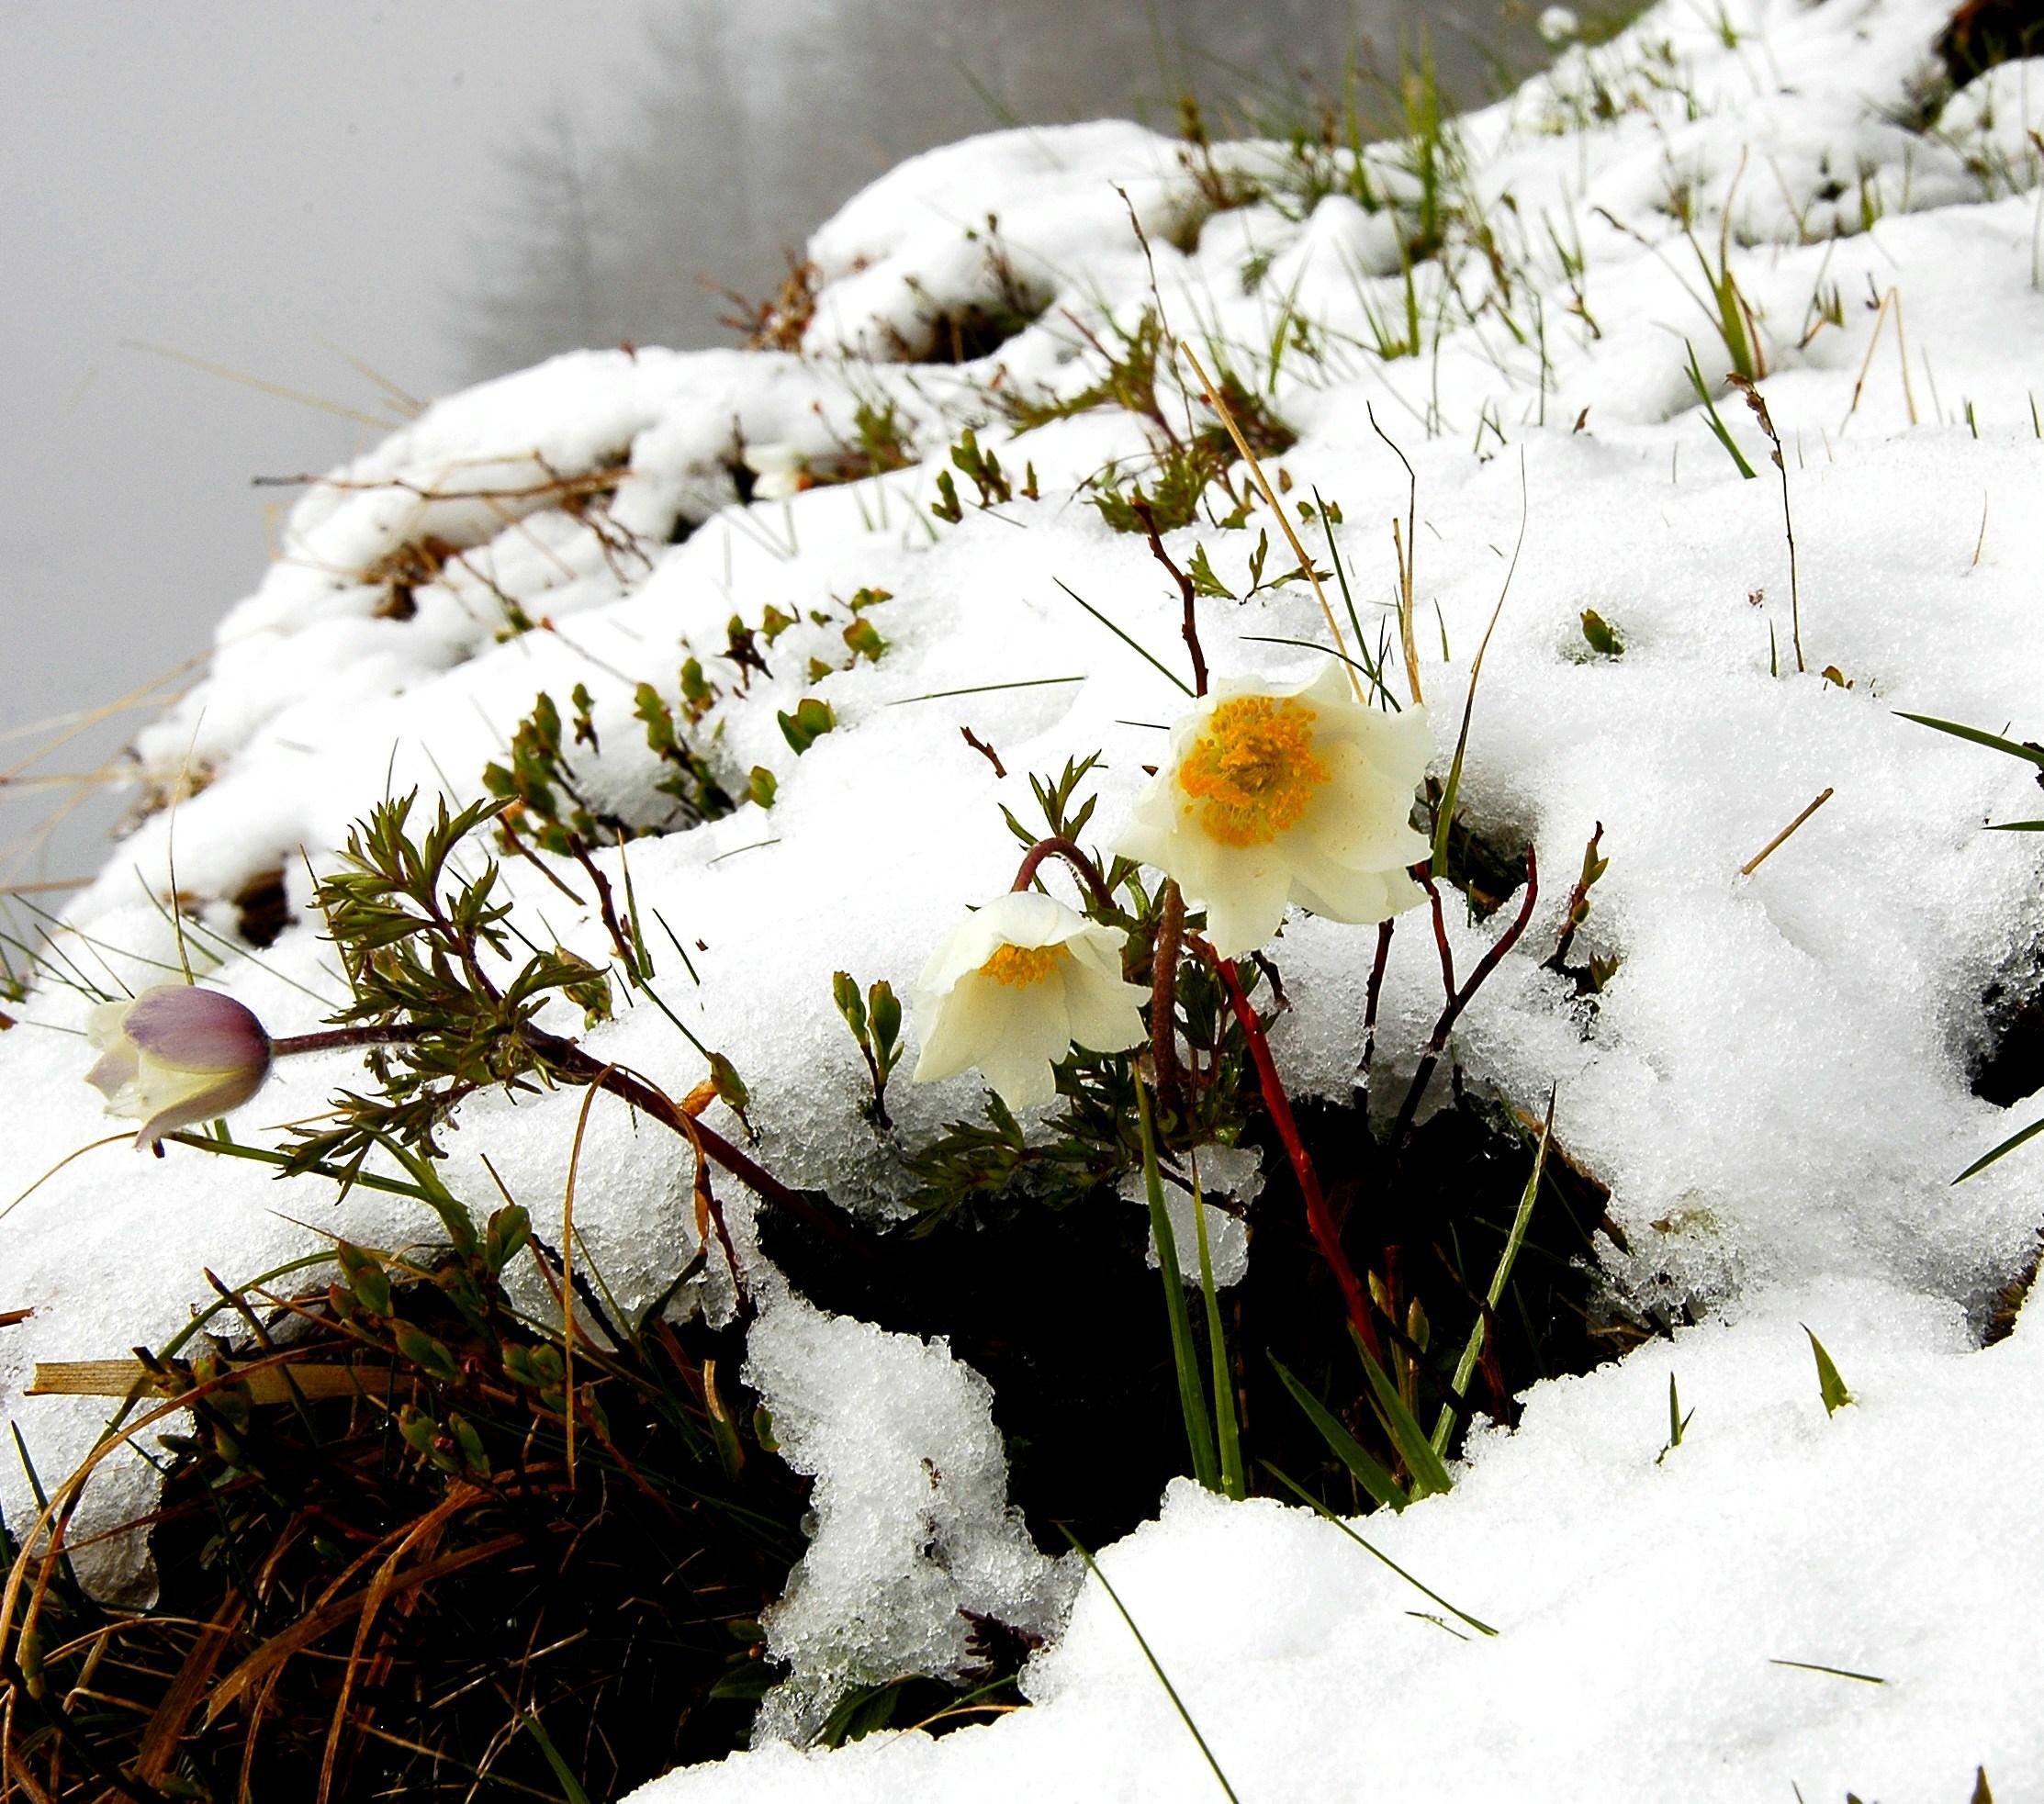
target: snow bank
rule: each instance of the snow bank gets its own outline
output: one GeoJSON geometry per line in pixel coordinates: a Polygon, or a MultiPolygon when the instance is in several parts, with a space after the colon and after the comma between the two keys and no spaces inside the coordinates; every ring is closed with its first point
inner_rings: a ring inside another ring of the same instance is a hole
{"type": "MultiPolygon", "coordinates": [[[[1398,256],[1420,192],[1409,147],[1377,146],[1356,185],[1285,187],[1282,146],[1217,146],[1211,168],[1131,126],[997,135],[915,160],[854,201],[813,247],[823,282],[804,353],[578,353],[436,404],[407,430],[313,489],[293,512],[286,553],[223,623],[208,679],[139,742],[160,795],[72,914],[51,975],[0,1036],[6,1198],[107,1131],[82,1081],[91,987],[156,981],[178,961],[158,900],[175,891],[201,917],[191,949],[273,1032],[304,1031],[343,989],[313,917],[300,853],[329,868],[350,823],[387,790],[476,793],[539,692],[585,684],[612,781],[646,787],[629,750],[633,689],[699,656],[722,691],[699,728],[735,788],[770,769],[779,795],[601,857],[688,947],[687,969],[655,940],[663,1000],[752,1082],[760,1158],[788,1181],[884,1216],[899,1181],[855,1115],[864,1072],[829,1003],[831,972],[905,986],[967,905],[1006,886],[1014,846],[998,805],[1032,814],[1025,776],[1099,749],[1099,824],[1111,829],[1161,745],[1178,692],[1060,585],[1174,655],[1177,597],[1138,539],[1115,535],[1074,491],[1150,442],[1134,414],[1101,409],[1017,433],[989,394],[1081,395],[1102,373],[1098,345],[1155,308],[1300,431],[1280,469],[1343,511],[1336,540],[1374,634],[1391,595],[1387,521],[1408,504],[1367,409],[1418,475],[1420,674],[1444,766],[1524,512],[1525,540],[1476,700],[1463,797],[1479,828],[1539,845],[1545,897],[1523,942],[1456,1029],[1468,1080],[1527,1106],[1556,1086],[1555,1133],[1608,1187],[1630,1250],[1607,1254],[1612,1282],[1657,1312],[1714,1311],[1709,1324],[1589,1378],[1535,1388],[1515,1435],[1480,1438],[1457,1491],[1367,1530],[1389,1553],[1504,1631],[1465,1643],[1407,1613],[1413,1597],[1317,1518],[1186,1495],[1103,1561],[1245,1798],[1351,1789],[1365,1773],[1386,1796],[1960,1796],[1983,1761],[1998,1796],[2037,1787],[2038,1329],[1967,1351],[2037,1244],[2034,1157],[1948,1182],[2017,1120],[1971,1093],[1985,996],[2035,985],[2044,889],[2034,840],[1982,831],[2038,812],[2025,770],[1897,718],[1896,710],[2034,732],[2043,636],[2036,63],[2006,65],[1940,102],[1932,0],[1662,9],[1459,126],[1446,167],[1462,216],[1490,234],[1414,273],[1426,354],[1378,353],[1407,315],[1398,256]],[[920,456],[909,467],[741,506],[744,444],[839,453],[885,405],[920,456]],[[1703,296],[1724,235],[1781,433],[1799,555],[1792,608],[1775,472],[1703,296]],[[1003,299],[996,246],[1035,322],[989,357],[952,368],[893,362],[938,314],[1003,299]],[[1581,846],[1600,822],[1609,868],[1580,947],[1619,962],[1593,1008],[1543,964],[1581,846]],[[938,526],[929,518],[949,447],[964,427],[1039,491],[938,526]],[[235,939],[234,897],[280,870],[292,924],[255,955],[235,939]],[[733,615],[792,617],[762,675],[717,657],[733,615]],[[1796,1321],[1823,1333],[1860,1401],[1826,1421],[1796,1321]],[[846,660],[845,601],[862,588],[889,648],[846,660]],[[775,723],[805,696],[837,725],[798,758],[775,723]],[[1697,1417],[1690,1440],[1657,1466],[1673,1370],[1697,1417]],[[1714,441],[1685,373],[1690,348],[1752,482],[1714,441]],[[1740,868],[1821,790],[1833,799],[1750,877],[1740,868]],[[1884,1686],[1769,1664],[1774,1658],[1870,1671],[1884,1686]],[[1216,208],[1230,181],[1264,184],[1263,197],[1216,208]],[[1625,648],[1586,644],[1593,609],[1625,648]]],[[[1070,1580],[1027,1547],[982,1382],[929,1345],[777,1301],[752,1337],[791,1459],[818,1483],[816,1540],[777,1618],[793,1677],[769,1726],[814,1721],[839,1685],[958,1665],[963,1608],[1054,1625],[1070,1580]]],[[[304,1252],[307,1227],[400,1243],[425,1226],[402,1205],[178,1151],[149,1169],[115,1146],[84,1153],[29,1193],[0,1240],[0,1384],[46,1476],[72,1469],[101,1418],[79,1399],[21,1399],[34,1361],[159,1342],[208,1295],[202,1272],[244,1278],[304,1252]]],[[[1039,1703],[994,1728],[811,1755],[769,1749],[646,1795],[711,1798],[1173,1795],[1211,1783],[1096,1586],[1026,1677],[1039,1703]]],[[[592,1113],[576,1208],[593,1258],[627,1304],[657,1294],[693,1242],[685,1183],[619,1109],[592,1113]]],[[[1357,1054],[1369,936],[1297,917],[1277,944],[1295,1008],[1275,1035],[1294,1090],[1344,1094],[1357,1054]]],[[[577,1097],[475,1099],[454,1138],[448,1181],[479,1209],[496,1193],[477,1153],[540,1212],[564,1184],[577,1097]]],[[[1295,588],[1207,606],[1207,657],[1221,670],[1301,678],[1319,612],[1295,588]]],[[[1433,951],[1421,933],[1397,942],[1378,1060],[1410,1070],[1437,1008],[1433,951]]],[[[590,1046],[684,1094],[698,1056],[649,1008],[590,1046]]],[[[360,1065],[343,1056],[292,1061],[243,1117],[247,1133],[312,1114],[360,1065]]],[[[504,874],[534,936],[601,960],[600,924],[515,860],[504,874]]],[[[971,1076],[890,1096],[912,1144],[976,1105],[971,1076]]],[[[1252,534],[1195,525],[1171,536],[1246,589],[1252,534]]],[[[145,1467],[109,1472],[81,1528],[132,1511],[149,1495],[145,1467]]],[[[1450,924],[1466,969],[1496,929],[1450,924]]]]}

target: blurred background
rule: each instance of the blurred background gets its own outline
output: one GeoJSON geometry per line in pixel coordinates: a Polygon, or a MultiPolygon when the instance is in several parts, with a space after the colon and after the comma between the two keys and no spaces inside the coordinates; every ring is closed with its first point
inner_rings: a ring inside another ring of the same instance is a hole
{"type": "Polygon", "coordinates": [[[51,909],[99,865],[122,798],[103,777],[134,727],[192,676],[221,613],[256,583],[293,491],[253,480],[322,470],[383,435],[413,402],[582,344],[733,342],[734,297],[769,296],[811,230],[863,184],[914,151],[1000,126],[1126,115],[1174,133],[1189,95],[1216,134],[1303,128],[1347,95],[1390,129],[1399,50],[1430,45],[1443,89],[1464,104],[1486,100],[1538,58],[1538,42],[1517,0],[440,0],[413,6],[225,0],[140,8],[6,0],[0,25],[0,891],[51,909]]]}

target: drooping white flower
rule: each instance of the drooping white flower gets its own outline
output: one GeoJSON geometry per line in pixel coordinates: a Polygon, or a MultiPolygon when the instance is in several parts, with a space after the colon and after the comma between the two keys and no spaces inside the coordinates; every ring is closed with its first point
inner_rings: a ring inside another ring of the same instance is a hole
{"type": "Polygon", "coordinates": [[[1178,881],[1190,907],[1206,909],[1207,938],[1224,958],[1250,952],[1272,937],[1289,901],[1342,923],[1377,923],[1423,899],[1406,869],[1428,857],[1427,841],[1409,824],[1415,792],[1434,750],[1431,727],[1418,704],[1392,715],[1355,701],[1341,667],[1332,662],[1312,682],[1286,689],[1253,679],[1223,679],[1173,730],[1168,760],[1138,799],[1114,850],[1160,869],[1178,881]]]}
{"type": "Polygon", "coordinates": [[[1049,1101],[1056,1094],[1052,1067],[1076,1045],[1099,1052],[1127,1051],[1148,1037],[1140,1010],[1148,992],[1122,979],[1119,936],[1046,894],[1026,891],[1004,894],[978,910],[944,937],[927,962],[910,997],[922,1048],[913,1080],[932,1081],[976,1066],[1004,1101],[1014,1109],[1049,1101]]]}
{"type": "Polygon", "coordinates": [[[774,443],[746,446],[744,453],[745,465],[755,476],[751,498],[756,500],[786,499],[801,492],[805,486],[807,461],[801,450],[792,443],[774,443]]]}
{"type": "Polygon", "coordinates": [[[1580,34],[1579,17],[1574,10],[1565,6],[1554,5],[1544,9],[1538,16],[1536,28],[1543,40],[1552,47],[1558,47],[1572,41],[1580,34]]]}
{"type": "Polygon", "coordinates": [[[104,1054],[86,1077],[107,1098],[107,1113],[141,1120],[135,1145],[153,1150],[163,1135],[220,1116],[251,1099],[267,1078],[272,1058],[271,1040],[257,1017],[242,1004],[217,992],[181,983],[152,987],[131,1001],[100,1004],[92,1011],[87,1030],[89,1045],[104,1054]]]}

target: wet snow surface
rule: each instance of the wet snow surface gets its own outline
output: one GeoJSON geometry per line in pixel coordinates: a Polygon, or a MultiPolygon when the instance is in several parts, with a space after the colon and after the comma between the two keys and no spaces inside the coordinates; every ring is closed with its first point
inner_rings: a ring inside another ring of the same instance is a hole
{"type": "MultiPolygon", "coordinates": [[[[633,685],[670,694],[691,650],[724,693],[700,725],[728,788],[757,765],[779,779],[772,808],[629,848],[642,910],[657,908],[692,949],[664,1000],[747,1076],[762,1158],[781,1177],[884,1213],[899,1205],[856,1114],[863,1069],[829,1002],[837,968],[905,988],[966,905],[1007,887],[1015,849],[998,803],[1032,815],[1025,776],[1098,749],[1099,823],[1111,831],[1183,704],[1061,581],[1168,661],[1179,656],[1176,599],[1140,540],[1109,531],[1074,487],[1148,454],[1144,421],[1117,409],[1014,434],[988,389],[1075,396],[1099,378],[1107,322],[1164,317],[1301,435],[1274,462],[1342,509],[1342,554],[1375,633],[1407,479],[1367,405],[1418,474],[1419,658],[1444,772],[1467,682],[1516,538],[1525,543],[1477,692],[1463,796],[1478,827],[1539,845],[1540,912],[1456,1032],[1471,1082],[1532,1108],[1556,1087],[1555,1134],[1609,1187],[1630,1251],[1606,1246],[1612,1282],[1642,1304],[1703,1319],[1582,1378],[1535,1386],[1516,1432],[1479,1431],[1453,1493],[1365,1529],[1387,1554],[1501,1633],[1466,1641],[1414,1611],[1432,1608],[1330,1524],[1181,1486],[1101,1560],[1242,1798],[1964,1798],[1982,1763],[2002,1799],[2044,1795],[2044,1332],[1979,1347],[2044,1215],[2038,1152],[1950,1178],[2038,1111],[1977,1098],[1971,1073],[1992,1042],[1984,994],[2037,983],[2044,887],[2034,836],[1982,830],[2036,816],[2026,767],[1897,717],[1898,709],[2034,736],[2044,695],[2044,393],[2038,167],[2044,62],[2005,65],[1947,100],[1928,46],[1943,22],[1920,0],[1663,8],[1456,127],[1464,171],[1446,260],[1416,266],[1422,354],[1386,361],[1371,347],[1405,330],[1400,257],[1420,202],[1404,150],[1368,152],[1373,211],[1342,193],[1315,200],[1279,145],[1218,145],[1210,169],[1132,126],[996,134],[890,174],[816,235],[822,288],[802,353],[587,352],[434,405],[419,421],[309,492],[278,562],[223,622],[209,678],[140,742],[150,779],[197,790],[113,851],[61,946],[80,980],[160,981],[175,947],[157,896],[176,883],[229,989],[279,1034],[309,1030],[342,995],[298,851],[331,865],[349,824],[386,791],[470,797],[539,692],[588,685],[608,801],[645,806],[650,760],[634,750],[633,685]],[[1781,489],[1726,368],[1698,251],[1732,265],[1785,446],[1807,670],[1796,670],[1781,489]],[[888,402],[923,461],[856,482],[740,503],[742,443],[828,459],[888,402]],[[1610,868],[1578,944],[1619,968],[1593,1013],[1542,964],[1593,824],[1610,868]],[[972,426],[1038,494],[939,525],[927,513],[950,443],[972,426]],[[987,358],[959,365],[898,360],[1021,297],[1038,319],[987,358]],[[250,883],[281,868],[291,924],[254,957],[226,949],[250,883]],[[715,654],[770,605],[795,618],[744,694],[715,654]],[[1684,370],[1692,346],[1757,480],[1743,479],[1707,426],[1684,370]],[[869,611],[889,650],[847,667],[843,602],[862,587],[892,598],[869,611]],[[1825,1339],[1856,1400],[1827,1418],[1800,1323],[1825,1339]],[[813,694],[838,724],[798,759],[775,723],[813,694]],[[1834,797],[1751,877],[1739,869],[1821,790],[1834,797]],[[1658,1462],[1671,1373],[1695,1416],[1658,1462]],[[1595,655],[1579,624],[1593,609],[1623,642],[1595,655]]],[[[792,1675],[752,1752],[639,1794],[657,1804],[828,1798],[1181,1798],[1213,1777],[1099,1585],[1035,1552],[1006,1498],[1004,1455],[979,1376],[929,1343],[819,1314],[751,1255],[765,1306],[748,1380],[816,1480],[814,1546],[769,1626],[792,1675]],[[962,1608],[1052,1635],[1024,1674],[1030,1709],[939,1739],[876,1736],[840,1753],[799,1753],[797,1736],[845,1686],[963,1660],[962,1608]]],[[[19,1397],[35,1360],[116,1356],[185,1317],[204,1276],[246,1277],[303,1252],[307,1224],[375,1243],[418,1232],[410,1205],[178,1150],[152,1164],[116,1145],[84,1154],[7,1217],[0,1305],[36,1314],[0,1336],[12,1414],[46,1475],[70,1471],[101,1417],[83,1400],[19,1397]]],[[[693,1242],[686,1173],[617,1109],[593,1112],[578,1179],[577,1226],[627,1302],[657,1294],[693,1242]]],[[[52,979],[0,1038],[6,1197],[107,1130],[83,1077],[86,996],[52,979]]],[[[1373,935],[1294,916],[1278,947],[1294,1005],[1276,1054],[1295,1092],[1345,1092],[1373,935]]],[[[477,1100],[465,1108],[449,1178],[477,1206],[560,1195],[578,1097],[477,1100]]],[[[1251,636],[1326,642],[1297,586],[1205,605],[1215,671],[1304,679],[1314,655],[1251,636]]],[[[1435,956],[1421,930],[1391,957],[1378,1057],[1409,1069],[1437,1008],[1435,956]]],[[[700,1058],[654,1009],[635,1008],[590,1038],[679,1095],[700,1058]]],[[[343,1054],[290,1061],[237,1123],[257,1137],[309,1113],[358,1068],[343,1054]]],[[[600,924],[528,867],[506,870],[533,936],[606,955],[600,924]]],[[[971,1074],[889,1099],[912,1142],[976,1105],[971,1074]]],[[[1239,593],[1259,527],[1174,534],[1239,593]]],[[[87,1521],[147,1495],[140,1463],[99,1481],[87,1521]]],[[[1499,924],[1451,925],[1466,969],[1499,924]]],[[[1159,400],[1182,423],[1191,404],[1167,374],[1159,400]]]]}

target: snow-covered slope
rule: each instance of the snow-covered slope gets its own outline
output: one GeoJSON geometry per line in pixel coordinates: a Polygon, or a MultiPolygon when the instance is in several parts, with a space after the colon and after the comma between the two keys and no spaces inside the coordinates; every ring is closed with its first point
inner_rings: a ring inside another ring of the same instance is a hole
{"type": "MultiPolygon", "coordinates": [[[[771,805],[632,844],[635,891],[694,947],[664,1000],[746,1074],[761,1160],[783,1179],[891,1208],[890,1177],[859,1135],[863,1072],[829,1002],[834,970],[904,988],[970,903],[1006,887],[1015,851],[998,804],[1029,812],[1026,775],[1098,750],[1101,822],[1124,814],[1183,698],[1144,657],[1074,603],[1067,585],[1159,656],[1176,655],[1179,600],[1140,537],[1113,533],[1078,489],[1110,462],[1140,471],[1157,426],[1125,408],[1096,407],[1021,431],[1001,395],[1081,397],[1149,308],[1299,434],[1270,465],[1341,510],[1335,535],[1372,634],[1395,593],[1389,525],[1418,476],[1419,676],[1445,766],[1482,636],[1525,532],[1477,692],[1462,793],[1478,826],[1537,842],[1549,891],[1525,941],[1461,1022],[1455,1052],[1472,1081],[1531,1106],[1556,1087],[1555,1135],[1611,1190],[1612,1281],[1712,1318],[1588,1377],[1536,1387],[1520,1429],[1477,1436],[1458,1488],[1367,1530],[1376,1545],[1501,1633],[1466,1644],[1416,1616],[1425,1603],[1327,1523],[1176,1491],[1103,1565],[1241,1797],[1963,1797],[1983,1762],[2003,1799],[2044,1794],[2039,1328],[1977,1350],[1992,1301],[2027,1267],[2044,1215],[2035,1159],[2011,1158],[1958,1189],[1951,1177],[2019,1124],[1971,1092],[1984,998],[2034,982],[2044,936],[2038,840],[1982,826],[2038,812],[2027,771],[1894,712],[2034,733],[2044,690],[2044,62],[2005,64],[1949,100],[1929,51],[1944,15],[1931,0],[1668,6],[1455,128],[1426,178],[1413,149],[1373,148],[1362,171],[1273,143],[1190,151],[1130,125],[1005,133],[930,153],[859,197],[811,249],[820,286],[800,353],[581,353],[441,403],[309,493],[284,556],[223,623],[211,673],[139,754],[166,796],[74,909],[54,974],[0,1039],[9,1197],[105,1130],[81,1078],[84,986],[139,985],[176,961],[158,899],[176,889],[221,961],[210,980],[303,1032],[341,999],[299,850],[329,867],[350,822],[388,790],[477,793],[539,692],[586,687],[606,747],[603,801],[643,808],[654,773],[632,720],[634,685],[670,693],[692,652],[723,691],[702,717],[712,756],[736,792],[757,766],[778,788],[771,805]],[[792,445],[822,470],[886,416],[921,454],[906,467],[738,501],[745,447],[792,445]],[[1600,822],[1610,860],[1584,943],[1618,961],[1593,1017],[1543,959],[1580,847],[1600,822]],[[1729,267],[1783,448],[1797,560],[1793,613],[1781,487],[1751,415],[1721,379],[1732,358],[1712,286],[1729,267]],[[1018,491],[940,525],[928,513],[969,425],[1018,491]],[[277,871],[292,924],[247,957],[233,900],[277,871]],[[954,365],[900,360],[1040,308],[990,355],[954,365]],[[771,607],[792,619],[747,676],[714,655],[771,607]],[[1826,1417],[1799,1322],[1825,1340],[1857,1402],[1826,1417]],[[887,650],[847,662],[844,606],[871,589],[887,650]],[[836,729],[797,758],[776,714],[816,697],[836,729]],[[1657,1462],[1669,1375],[1696,1414],[1687,1440],[1657,1462]],[[1749,877],[1740,869],[1821,790],[1833,799],[1749,877]],[[1747,479],[1715,438],[1688,375],[1691,350],[1747,479]],[[1599,656],[1585,610],[1623,644],[1599,656]]],[[[1106,1597],[1029,1548],[1007,1507],[983,1387],[940,1347],[833,1321],[776,1285],[754,1330],[751,1378],[818,1480],[816,1544],[770,1628],[796,1675],[766,1720],[791,1732],[848,1682],[958,1659],[959,1608],[1053,1629],[1076,1593],[1070,1626],[1024,1675],[1034,1709],[940,1739],[876,1738],[837,1754],[768,1748],[643,1794],[661,1801],[802,1798],[1169,1798],[1212,1784],[1206,1765],[1106,1597]],[[933,1527],[923,1479],[932,1461],[960,1475],[933,1527]]],[[[18,1396],[37,1359],[91,1358],[163,1338],[206,1291],[203,1270],[251,1274],[305,1250],[304,1221],[375,1243],[418,1225],[384,1199],[177,1152],[162,1167],[86,1153],[14,1210],[0,1239],[0,1304],[33,1317],[0,1333],[14,1419],[46,1471],[70,1469],[98,1420],[89,1404],[18,1396]]],[[[652,1158],[622,1110],[593,1113],[582,1154],[578,1227],[627,1301],[648,1297],[694,1234],[685,1179],[652,1158]]],[[[1274,1043],[1294,1093],[1346,1094],[1372,939],[1354,928],[1295,918],[1283,963],[1295,1006],[1274,1043]]],[[[450,1182],[486,1205],[479,1149],[521,1195],[557,1196],[578,1099],[477,1098],[465,1107],[450,1182]]],[[[1205,605],[1216,671],[1305,677],[1327,629],[1300,585],[1205,605]]],[[[1414,932],[1394,945],[1378,1059],[1409,1070],[1435,1010],[1434,949],[1414,932]]],[[[591,1048],[685,1092],[701,1059],[649,1008],[591,1037],[591,1048]]],[[[356,1068],[345,1055],[290,1061],[244,1119],[253,1130],[311,1113],[356,1068]]],[[[527,864],[504,880],[540,932],[601,961],[608,941],[527,864]]],[[[1204,523],[1170,534],[1238,594],[1260,532],[1204,523]]],[[[971,1076],[891,1096],[905,1134],[924,1135],[972,1104],[971,1076]]],[[[1160,361],[1158,418],[1179,431],[1212,422],[1160,361]]],[[[113,1474],[92,1494],[95,1519],[132,1507],[146,1473],[113,1474]]],[[[1502,924],[1450,922],[1466,970],[1502,924]]]]}

